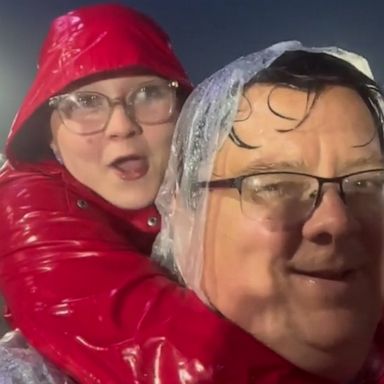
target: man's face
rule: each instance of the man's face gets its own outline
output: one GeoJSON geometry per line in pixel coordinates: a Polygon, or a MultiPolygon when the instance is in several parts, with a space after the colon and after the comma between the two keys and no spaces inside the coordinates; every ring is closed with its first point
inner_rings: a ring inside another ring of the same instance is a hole
{"type": "MultiPolygon", "coordinates": [[[[362,360],[367,353],[382,310],[380,279],[382,243],[381,236],[381,206],[364,217],[354,217],[340,196],[337,184],[328,183],[323,186],[323,193],[319,205],[304,219],[291,225],[278,225],[279,217],[274,217],[277,224],[250,216],[241,209],[239,192],[235,189],[214,189],[210,191],[204,248],[205,255],[203,281],[204,290],[211,303],[223,314],[277,352],[306,369],[317,370],[307,352],[320,350],[325,361],[333,353],[348,354],[350,348],[359,346],[362,356],[355,359],[362,360]]],[[[241,148],[228,138],[216,156],[212,179],[225,179],[269,170],[301,172],[327,178],[336,177],[355,172],[382,167],[381,153],[374,123],[370,112],[356,92],[344,87],[327,87],[319,96],[307,118],[296,128],[294,118],[302,119],[307,106],[307,94],[297,90],[258,84],[250,87],[240,105],[234,128],[238,136],[249,145],[258,146],[256,150],[241,148]]],[[[264,192],[278,194],[272,185],[272,190],[264,192]]],[[[314,95],[309,95],[309,105],[313,100],[314,95]]]]}

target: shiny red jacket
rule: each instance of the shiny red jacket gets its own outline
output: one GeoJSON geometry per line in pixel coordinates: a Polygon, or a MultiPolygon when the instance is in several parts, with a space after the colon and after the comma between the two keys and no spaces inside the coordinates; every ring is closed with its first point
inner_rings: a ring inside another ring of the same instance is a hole
{"type": "Polygon", "coordinates": [[[324,384],[330,382],[308,374],[293,366],[237,327],[208,308],[191,292],[172,281],[167,274],[148,258],[152,243],[160,224],[157,212],[151,207],[138,211],[126,211],[114,207],[80,184],[58,163],[51,163],[19,166],[16,170],[7,165],[0,175],[0,244],[0,286],[8,306],[11,325],[19,328],[35,348],[80,383],[190,384],[195,383],[252,384],[324,384]]]}

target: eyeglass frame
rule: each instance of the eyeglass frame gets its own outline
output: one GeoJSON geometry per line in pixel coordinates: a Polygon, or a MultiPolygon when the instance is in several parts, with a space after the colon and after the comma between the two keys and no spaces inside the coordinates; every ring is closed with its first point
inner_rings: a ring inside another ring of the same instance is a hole
{"type": "Polygon", "coordinates": [[[197,186],[201,188],[207,187],[210,189],[235,189],[239,192],[240,200],[241,202],[243,180],[254,176],[283,174],[309,177],[317,181],[318,185],[318,189],[316,191],[316,197],[311,208],[308,213],[309,214],[313,213],[313,211],[317,209],[321,202],[323,185],[329,183],[338,184],[339,188],[339,195],[344,204],[347,206],[345,198],[345,194],[343,188],[343,182],[346,178],[365,173],[384,172],[384,168],[375,168],[362,171],[358,171],[335,177],[329,178],[322,177],[301,172],[287,171],[277,171],[259,172],[251,174],[243,175],[234,178],[210,180],[211,181],[203,181],[197,182],[197,186]]]}
{"type": "MultiPolygon", "coordinates": [[[[85,135],[99,133],[106,129],[110,121],[115,107],[121,105],[126,116],[137,124],[141,124],[136,120],[134,108],[132,108],[134,96],[141,90],[155,81],[151,81],[146,83],[141,84],[138,88],[133,90],[123,97],[111,98],[103,93],[95,91],[74,91],[53,96],[48,99],[48,106],[57,111],[65,127],[72,132],[79,135],[85,135]],[[72,130],[66,125],[58,107],[58,103],[71,95],[82,94],[82,93],[99,95],[107,100],[109,108],[109,114],[102,128],[96,130],[91,132],[83,133],[76,132],[72,130]]],[[[168,120],[174,113],[177,97],[177,93],[176,93],[180,86],[178,80],[172,80],[163,82],[172,90],[173,104],[167,119],[154,123],[148,124],[151,125],[160,124],[168,120]]]]}

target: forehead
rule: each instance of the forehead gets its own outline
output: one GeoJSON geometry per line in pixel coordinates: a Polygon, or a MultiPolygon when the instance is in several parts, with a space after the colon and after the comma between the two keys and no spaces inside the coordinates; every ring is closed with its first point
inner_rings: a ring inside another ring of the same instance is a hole
{"type": "Polygon", "coordinates": [[[329,172],[337,173],[348,167],[348,163],[356,163],[356,159],[380,157],[379,143],[373,118],[369,110],[357,92],[349,88],[340,86],[330,86],[317,93],[312,93],[283,86],[256,84],[247,89],[240,101],[233,131],[240,140],[254,149],[245,149],[237,145],[228,137],[216,156],[215,171],[221,173],[238,173],[250,163],[285,163],[295,168],[299,163],[302,171],[318,173],[325,168],[335,168],[329,172]]]}
{"type": "Polygon", "coordinates": [[[158,81],[162,81],[162,78],[154,75],[127,75],[125,76],[113,77],[109,78],[96,80],[85,84],[74,89],[74,91],[96,91],[100,92],[119,91],[124,91],[137,88],[144,84],[158,81]]]}

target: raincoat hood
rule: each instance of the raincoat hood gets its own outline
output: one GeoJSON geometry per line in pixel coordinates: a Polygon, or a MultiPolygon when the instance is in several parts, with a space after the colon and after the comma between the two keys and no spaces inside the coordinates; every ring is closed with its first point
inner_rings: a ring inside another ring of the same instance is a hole
{"type": "Polygon", "coordinates": [[[162,216],[162,228],[153,248],[153,257],[158,260],[179,275],[187,286],[194,290],[203,301],[209,302],[201,288],[203,264],[203,250],[208,188],[196,187],[198,181],[211,180],[214,161],[217,152],[229,134],[232,127],[240,98],[243,92],[244,85],[263,69],[267,68],[286,51],[305,51],[332,55],[351,64],[366,76],[372,79],[372,74],[367,61],[361,56],[335,47],[309,48],[296,41],[289,41],[276,44],[266,49],[238,59],[217,72],[196,87],[188,99],[183,108],[175,131],[168,168],[156,202],[158,208],[162,216]]]}
{"type": "Polygon", "coordinates": [[[52,24],[41,50],[36,76],[14,120],[6,145],[6,155],[11,162],[19,160],[28,151],[37,150],[42,139],[42,132],[48,123],[48,117],[47,102],[50,97],[62,91],[76,81],[98,74],[113,72],[121,70],[138,68],[171,80],[177,80],[182,87],[187,90],[191,90],[191,83],[174,53],[168,36],[155,22],[146,16],[130,8],[116,4],[101,4],[77,9],[55,19],[52,24]]]}

